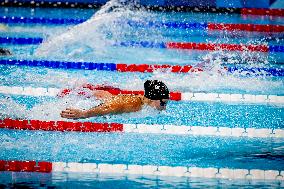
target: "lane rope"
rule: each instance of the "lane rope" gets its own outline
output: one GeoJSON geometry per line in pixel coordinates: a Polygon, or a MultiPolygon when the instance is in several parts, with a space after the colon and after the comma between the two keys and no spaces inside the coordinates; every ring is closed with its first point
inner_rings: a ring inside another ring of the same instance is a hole
{"type": "MultiPolygon", "coordinates": [[[[284,52],[284,46],[274,45],[268,45],[262,44],[264,45],[244,44],[224,44],[206,43],[184,42],[161,42],[141,41],[127,41],[123,42],[119,42],[113,45],[115,46],[132,47],[155,48],[177,49],[192,50],[197,50],[216,51],[220,50],[225,51],[238,51],[259,52],[284,52]]],[[[4,37],[0,37],[0,44],[7,44],[30,45],[38,45],[42,43],[43,42],[43,38],[30,38],[4,37]]]]}
{"type": "MultiPolygon", "coordinates": [[[[4,94],[15,95],[35,96],[43,96],[58,97],[62,97],[69,94],[72,89],[68,89],[50,88],[39,87],[37,88],[33,87],[29,87],[5,86],[0,86],[0,93],[4,94]]],[[[124,94],[139,94],[143,95],[145,91],[137,91],[114,89],[116,88],[112,89],[103,89],[105,90],[113,94],[113,95],[124,94]]],[[[170,92],[170,100],[180,101],[181,99],[181,93],[179,92],[170,92]]],[[[77,94],[80,95],[85,95],[83,94],[77,94]]]]}
{"type": "Polygon", "coordinates": [[[186,135],[195,136],[212,136],[235,137],[262,138],[284,138],[284,129],[262,128],[245,128],[237,127],[233,128],[229,127],[197,126],[190,126],[168,125],[160,125],[156,124],[152,125],[140,124],[132,124],[110,123],[79,122],[63,121],[52,121],[30,120],[24,120],[5,118],[7,119],[0,119],[0,128],[5,129],[21,130],[44,131],[50,131],[73,132],[114,132],[154,134],[186,135]]]}
{"type": "MultiPolygon", "coordinates": [[[[141,22],[135,21],[129,20],[131,21],[122,21],[123,24],[127,24],[134,27],[155,27],[184,29],[188,29],[211,30],[239,31],[256,32],[284,32],[284,25],[258,24],[245,24],[223,23],[206,23],[184,22],[169,22],[157,21],[141,22]]],[[[17,24],[21,23],[26,24],[47,24],[51,25],[74,24],[79,24],[87,21],[87,19],[57,18],[32,17],[31,17],[2,16],[0,19],[0,23],[11,24],[17,24]]]]}
{"type": "MultiPolygon", "coordinates": [[[[170,100],[180,101],[180,100],[184,101],[211,102],[237,103],[267,104],[283,106],[284,104],[284,96],[278,95],[260,95],[248,94],[226,93],[207,93],[195,92],[197,93],[189,92],[170,92],[170,100]]],[[[0,86],[0,93],[8,95],[14,95],[37,96],[48,96],[53,97],[60,96],[61,93],[69,89],[48,88],[40,87],[36,88],[34,87],[4,86],[0,86]]],[[[144,91],[136,91],[122,90],[110,89],[108,91],[115,95],[120,94],[144,94],[144,91]]]]}
{"type": "Polygon", "coordinates": [[[12,129],[19,130],[31,130],[52,131],[62,131],[68,132],[66,131],[89,132],[119,132],[123,131],[123,124],[115,123],[102,123],[82,122],[78,122],[56,121],[52,121],[30,120],[20,120],[6,119],[2,119],[4,120],[0,120],[0,128],[12,129]]]}
{"type": "MultiPolygon", "coordinates": [[[[199,67],[194,67],[190,65],[169,65],[163,64],[165,65],[135,64],[111,63],[106,63],[84,62],[73,62],[61,61],[39,60],[27,60],[5,59],[1,59],[0,64],[5,65],[29,66],[34,67],[41,67],[67,69],[77,69],[92,70],[96,70],[126,72],[132,72],[151,73],[155,71],[167,72],[178,73],[194,73],[203,72],[203,69],[199,67]]],[[[284,69],[278,68],[260,68],[254,67],[250,68],[229,66],[230,67],[224,67],[224,69],[219,72],[225,72],[234,74],[238,74],[248,76],[284,76],[284,69]]]]}
{"type": "Polygon", "coordinates": [[[241,14],[244,15],[257,15],[274,16],[284,16],[284,9],[265,9],[249,8],[245,8],[241,9],[241,14]]]}
{"type": "MultiPolygon", "coordinates": [[[[244,15],[253,15],[276,16],[284,16],[284,9],[272,9],[250,8],[243,8],[221,7],[211,7],[185,6],[174,6],[165,4],[159,6],[142,3],[138,6],[134,6],[134,8],[140,9],[142,6],[148,10],[161,11],[165,11],[188,12],[201,12],[224,13],[230,13],[228,14],[236,13],[244,15]]],[[[14,6],[25,7],[37,7],[60,8],[86,8],[91,9],[101,7],[103,4],[99,2],[93,3],[95,2],[78,2],[70,1],[72,2],[64,1],[43,1],[39,2],[35,1],[25,1],[21,0],[17,1],[13,0],[6,0],[1,2],[1,6],[9,6],[16,7],[14,6]]]]}
{"type": "Polygon", "coordinates": [[[21,172],[34,172],[49,173],[51,172],[53,168],[53,164],[51,162],[41,161],[10,161],[0,160],[0,172],[2,171],[21,172]]]}
{"type": "Polygon", "coordinates": [[[52,173],[56,172],[73,173],[95,173],[99,174],[101,173],[131,175],[139,175],[148,176],[146,175],[163,176],[186,177],[192,178],[196,177],[203,178],[232,179],[237,179],[254,180],[254,179],[282,181],[284,180],[284,170],[272,170],[250,169],[241,169],[208,167],[206,168],[201,167],[179,166],[165,166],[149,165],[127,164],[92,163],[63,162],[30,161],[12,161],[0,160],[0,171],[25,172],[33,172],[52,173]]]}

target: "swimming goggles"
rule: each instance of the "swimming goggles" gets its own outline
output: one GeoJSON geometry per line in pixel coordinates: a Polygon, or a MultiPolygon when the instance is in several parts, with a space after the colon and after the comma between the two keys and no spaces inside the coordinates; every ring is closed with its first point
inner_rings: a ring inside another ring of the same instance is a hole
{"type": "Polygon", "coordinates": [[[166,106],[167,105],[167,101],[164,101],[160,100],[160,106],[166,106]]]}

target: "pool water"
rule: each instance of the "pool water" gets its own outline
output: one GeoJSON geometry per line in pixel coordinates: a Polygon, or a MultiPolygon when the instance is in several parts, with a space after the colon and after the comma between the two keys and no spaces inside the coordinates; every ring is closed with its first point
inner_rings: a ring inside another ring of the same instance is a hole
{"type": "MultiPolygon", "coordinates": [[[[283,68],[284,52],[254,52],[182,50],[159,48],[144,48],[140,46],[120,46],[122,42],[136,41],[167,42],[179,42],[245,44],[262,44],[284,46],[283,33],[212,31],[208,31],[201,28],[172,28],[148,24],[151,22],[237,23],[284,25],[282,17],[254,16],[242,16],[237,14],[152,12],[144,10],[133,10],[129,8],[118,8],[112,11],[107,7],[97,10],[88,9],[10,8],[0,7],[0,16],[17,17],[68,18],[89,20],[79,25],[69,24],[7,24],[7,30],[0,30],[0,37],[44,38],[43,44],[29,45],[1,44],[2,47],[10,49],[14,54],[9,57],[1,57],[1,59],[44,60],[138,64],[206,65],[210,68],[201,73],[172,73],[157,71],[153,73],[123,73],[112,71],[95,71],[75,69],[70,70],[8,65],[0,65],[0,86],[47,87],[63,88],[79,86],[84,83],[105,84],[129,90],[143,90],[143,84],[146,79],[158,79],[164,81],[171,91],[213,93],[232,93],[262,95],[284,95],[284,81],[282,76],[257,76],[238,73],[230,74],[223,74],[219,71],[225,66],[257,67],[264,68],[283,68]]],[[[205,168],[218,168],[256,170],[276,170],[284,176],[284,146],[283,136],[278,138],[271,137],[261,138],[181,135],[170,134],[128,133],[94,133],[39,131],[22,131],[1,129],[0,146],[0,160],[30,160],[56,162],[98,163],[117,164],[196,167],[205,168]]],[[[140,112],[111,116],[98,117],[76,121],[109,122],[133,124],[216,127],[269,129],[284,130],[284,121],[283,104],[264,104],[209,102],[195,102],[183,101],[170,101],[166,111],[159,112],[150,108],[145,108],[140,112]]],[[[227,188],[252,187],[277,188],[283,187],[283,180],[222,179],[154,176],[137,175],[70,173],[59,172],[49,173],[32,173],[0,172],[0,187],[13,187],[22,186],[59,188],[63,187],[74,188],[80,187],[101,188],[186,188],[223,187],[227,188]]],[[[90,108],[100,103],[95,99],[72,95],[63,98],[0,94],[0,118],[48,120],[65,120],[58,114],[67,107],[90,108]]]]}

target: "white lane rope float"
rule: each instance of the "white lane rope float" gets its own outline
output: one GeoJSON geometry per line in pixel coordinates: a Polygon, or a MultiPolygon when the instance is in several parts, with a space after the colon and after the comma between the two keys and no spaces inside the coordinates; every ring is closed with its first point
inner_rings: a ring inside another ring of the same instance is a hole
{"type": "MultiPolygon", "coordinates": [[[[284,96],[276,95],[269,95],[271,94],[265,95],[244,94],[226,93],[215,93],[185,92],[181,93],[177,92],[180,97],[172,99],[174,100],[193,101],[216,102],[238,103],[242,103],[265,104],[273,104],[283,106],[284,104],[284,96]]],[[[38,96],[47,96],[54,97],[58,95],[62,90],[58,88],[29,87],[9,86],[0,86],[0,93],[8,95],[15,95],[38,96]]],[[[137,93],[142,92],[140,91],[136,91],[137,93]]]]}
{"type": "Polygon", "coordinates": [[[190,178],[202,178],[231,179],[260,180],[272,180],[282,182],[284,179],[284,170],[272,170],[250,169],[224,168],[209,167],[207,168],[198,167],[182,166],[170,166],[162,165],[164,166],[152,165],[124,164],[95,163],[60,162],[26,161],[11,161],[0,160],[0,171],[21,172],[38,172],[47,174],[50,173],[79,173],[102,174],[116,174],[144,176],[168,176],[190,178]]]}

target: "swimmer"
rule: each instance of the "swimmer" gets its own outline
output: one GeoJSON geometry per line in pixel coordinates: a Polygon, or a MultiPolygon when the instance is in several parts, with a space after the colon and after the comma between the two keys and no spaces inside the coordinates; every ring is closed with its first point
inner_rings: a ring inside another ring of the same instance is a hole
{"type": "Polygon", "coordinates": [[[117,114],[135,112],[140,111],[144,105],[150,106],[159,110],[165,110],[167,103],[169,99],[169,91],[166,85],[162,81],[154,80],[147,80],[144,84],[144,96],[142,95],[125,94],[113,95],[107,91],[99,90],[94,90],[93,95],[97,98],[103,100],[104,102],[98,106],[95,107],[88,110],[81,110],[69,108],[61,112],[61,118],[75,119],[90,118],[88,117],[101,116],[111,114],[117,114]]]}
{"type": "Polygon", "coordinates": [[[8,56],[13,54],[7,49],[1,48],[0,46],[0,56],[8,56]]]}

